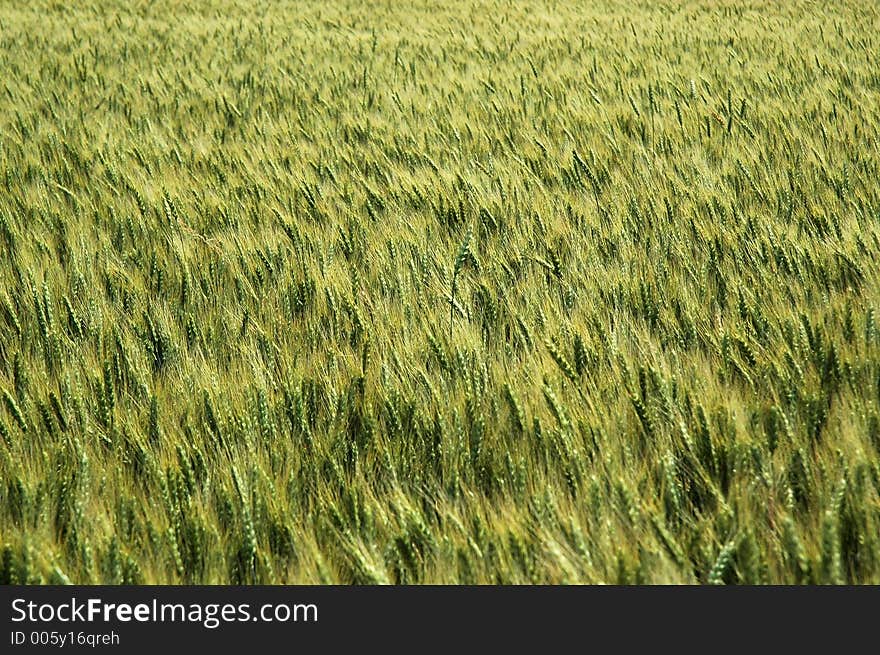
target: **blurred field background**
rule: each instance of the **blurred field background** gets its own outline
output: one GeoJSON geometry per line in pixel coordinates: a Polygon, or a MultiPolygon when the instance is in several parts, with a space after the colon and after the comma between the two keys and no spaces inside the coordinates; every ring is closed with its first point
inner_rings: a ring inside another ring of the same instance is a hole
{"type": "Polygon", "coordinates": [[[874,2],[555,2],[551,1],[277,2],[18,2],[0,1],[0,583],[880,583],[880,7],[874,2]]]}

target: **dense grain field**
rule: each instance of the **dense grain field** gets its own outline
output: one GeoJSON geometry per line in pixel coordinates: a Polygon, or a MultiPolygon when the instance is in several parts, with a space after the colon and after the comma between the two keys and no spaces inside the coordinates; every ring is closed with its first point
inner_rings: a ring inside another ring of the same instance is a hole
{"type": "Polygon", "coordinates": [[[880,560],[880,10],[874,2],[583,2],[522,1],[366,2],[24,2],[0,0],[0,582],[153,583],[879,583],[880,560]]]}

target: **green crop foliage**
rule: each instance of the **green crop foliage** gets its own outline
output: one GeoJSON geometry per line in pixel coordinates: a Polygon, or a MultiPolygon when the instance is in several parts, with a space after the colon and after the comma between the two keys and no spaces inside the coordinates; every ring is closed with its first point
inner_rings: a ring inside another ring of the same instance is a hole
{"type": "Polygon", "coordinates": [[[880,10],[874,2],[448,0],[443,2],[34,1],[0,0],[0,583],[623,583],[880,583],[880,10]]]}

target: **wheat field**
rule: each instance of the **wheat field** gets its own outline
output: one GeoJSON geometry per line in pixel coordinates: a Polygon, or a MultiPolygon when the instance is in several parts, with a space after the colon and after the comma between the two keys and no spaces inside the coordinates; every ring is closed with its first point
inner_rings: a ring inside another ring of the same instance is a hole
{"type": "Polygon", "coordinates": [[[880,6],[866,0],[836,2],[467,0],[246,2],[229,0],[0,2],[0,583],[191,584],[880,583],[880,6]]]}

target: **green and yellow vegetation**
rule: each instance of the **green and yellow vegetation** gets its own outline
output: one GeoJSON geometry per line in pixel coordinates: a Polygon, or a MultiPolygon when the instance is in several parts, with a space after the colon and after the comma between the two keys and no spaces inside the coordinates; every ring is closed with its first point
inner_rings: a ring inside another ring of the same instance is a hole
{"type": "Polygon", "coordinates": [[[512,0],[234,2],[230,0],[0,3],[0,583],[880,583],[880,7],[868,1],[569,2],[512,0]]]}

